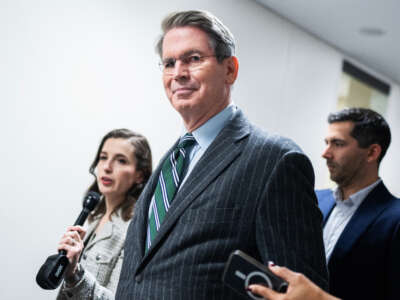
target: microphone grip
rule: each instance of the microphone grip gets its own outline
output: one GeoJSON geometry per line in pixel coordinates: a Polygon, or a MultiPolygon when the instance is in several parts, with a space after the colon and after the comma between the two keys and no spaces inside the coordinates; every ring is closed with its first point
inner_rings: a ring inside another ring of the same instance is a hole
{"type": "MultiPolygon", "coordinates": [[[[39,285],[44,289],[53,289],[57,288],[60,284],[64,276],[64,273],[69,264],[69,260],[66,256],[67,252],[64,250],[60,250],[58,254],[53,255],[49,256],[45,263],[42,266],[37,275],[36,280],[39,285]]],[[[78,225],[82,226],[88,216],[90,211],[84,207],[74,224],[74,226],[78,225]]]]}
{"type": "MultiPolygon", "coordinates": [[[[74,224],[74,226],[78,225],[82,226],[86,220],[89,214],[89,210],[87,210],[86,208],[82,210],[80,214],[76,220],[74,224]]],[[[60,249],[59,254],[64,255],[68,254],[67,253],[65,250],[61,250],[60,249]]]]}
{"type": "MultiPolygon", "coordinates": [[[[57,288],[60,284],[63,279],[65,269],[69,266],[69,261],[65,254],[68,253],[64,250],[60,250],[58,254],[50,255],[45,262],[41,267],[38,272],[36,277],[36,281],[40,287],[44,289],[49,290],[57,288]]],[[[100,194],[92,191],[87,193],[84,199],[83,205],[83,209],[74,224],[82,226],[89,214],[96,206],[100,200],[100,194]]]]}
{"type": "Polygon", "coordinates": [[[74,224],[74,226],[78,225],[82,226],[87,218],[89,214],[89,210],[85,208],[81,211],[81,212],[77,219],[76,220],[74,224]]]}

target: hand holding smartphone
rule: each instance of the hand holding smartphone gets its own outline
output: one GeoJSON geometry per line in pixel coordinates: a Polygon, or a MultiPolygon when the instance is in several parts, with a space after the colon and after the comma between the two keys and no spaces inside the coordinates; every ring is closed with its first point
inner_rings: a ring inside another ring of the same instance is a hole
{"type": "Polygon", "coordinates": [[[285,293],[289,284],[281,278],[271,272],[267,267],[250,256],[239,250],[235,250],[230,256],[226,264],[223,275],[223,282],[237,292],[245,296],[249,299],[261,300],[265,298],[257,296],[246,289],[250,284],[259,284],[264,285],[278,292],[285,293]]]}

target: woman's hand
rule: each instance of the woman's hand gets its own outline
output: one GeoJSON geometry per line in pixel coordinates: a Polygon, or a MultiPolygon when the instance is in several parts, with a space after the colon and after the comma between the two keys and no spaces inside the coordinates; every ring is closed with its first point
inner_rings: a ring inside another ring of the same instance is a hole
{"type": "Polygon", "coordinates": [[[289,283],[288,288],[286,293],[280,293],[276,292],[271,289],[261,285],[255,284],[248,287],[249,290],[253,293],[261,296],[269,300],[339,300],[339,299],[325,292],[306,277],[302,274],[291,271],[288,268],[271,265],[269,267],[272,272],[285,280],[289,283]]]}
{"type": "Polygon", "coordinates": [[[79,260],[79,259],[84,247],[83,243],[83,239],[86,233],[86,231],[83,227],[79,226],[69,226],[66,232],[61,239],[57,250],[65,250],[67,254],[66,255],[69,260],[69,264],[65,272],[65,277],[69,277],[75,273],[79,260]]]}

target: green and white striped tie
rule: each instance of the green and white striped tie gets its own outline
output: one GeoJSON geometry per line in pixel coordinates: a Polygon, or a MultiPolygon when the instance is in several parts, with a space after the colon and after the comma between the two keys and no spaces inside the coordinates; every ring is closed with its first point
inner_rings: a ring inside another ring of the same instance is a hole
{"type": "Polygon", "coordinates": [[[181,139],[177,147],[164,162],[154,194],[150,204],[146,244],[145,248],[146,252],[150,248],[151,244],[160,228],[161,225],[177,191],[182,180],[182,176],[185,160],[189,158],[186,154],[187,149],[197,142],[191,133],[186,133],[181,139]]]}

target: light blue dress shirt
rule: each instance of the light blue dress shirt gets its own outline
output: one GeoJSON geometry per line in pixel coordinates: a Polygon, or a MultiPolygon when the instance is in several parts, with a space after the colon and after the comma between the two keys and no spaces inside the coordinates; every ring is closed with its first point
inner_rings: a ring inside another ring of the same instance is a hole
{"type": "Polygon", "coordinates": [[[336,204],[331,213],[324,227],[323,233],[323,237],[327,263],[330,258],[336,244],[338,240],[349,221],[363,201],[367,196],[381,181],[379,178],[377,181],[352,195],[346,200],[342,200],[342,195],[338,187],[334,191],[334,196],[336,204]]]}
{"type": "MultiPolygon", "coordinates": [[[[178,189],[179,190],[183,185],[195,166],[207,149],[227,123],[227,122],[233,118],[238,107],[232,103],[224,109],[201,126],[194,131],[192,133],[196,141],[195,145],[190,148],[186,149],[186,155],[189,155],[189,160],[187,161],[185,160],[184,172],[181,178],[182,181],[178,189]]],[[[150,215],[155,199],[154,192],[149,206],[148,215],[150,215]]],[[[181,139],[187,132],[184,128],[181,139]]]]}
{"type": "MultiPolygon", "coordinates": [[[[183,178],[179,188],[181,188],[197,163],[203,155],[207,149],[215,139],[220,132],[230,120],[232,120],[238,107],[235,104],[231,103],[224,109],[201,126],[192,132],[193,135],[197,143],[190,149],[188,149],[189,160],[188,160],[184,170],[183,178]]],[[[181,138],[188,132],[184,129],[181,138]]]]}

